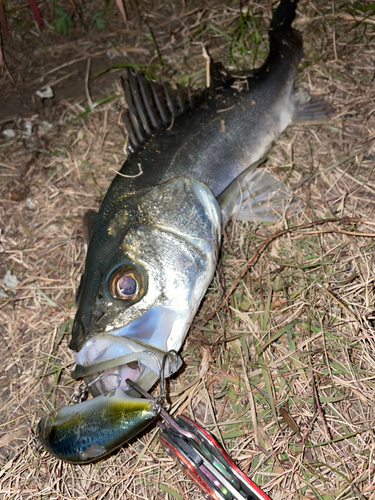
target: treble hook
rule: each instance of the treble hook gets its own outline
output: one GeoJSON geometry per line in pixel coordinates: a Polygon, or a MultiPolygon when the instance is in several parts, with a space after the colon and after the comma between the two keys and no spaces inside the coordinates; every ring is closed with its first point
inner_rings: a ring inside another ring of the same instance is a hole
{"type": "Polygon", "coordinates": [[[88,395],[89,388],[99,381],[105,378],[112,376],[117,378],[117,387],[119,387],[121,383],[121,377],[118,373],[102,371],[101,373],[90,382],[79,388],[74,392],[73,397],[73,403],[78,404],[86,399],[88,395]]]}
{"type": "Polygon", "coordinates": [[[163,357],[162,362],[160,373],[160,394],[158,398],[159,399],[164,401],[165,403],[165,388],[164,384],[165,380],[165,366],[168,359],[173,354],[175,357],[175,369],[177,369],[178,365],[178,354],[176,350],[171,350],[167,352],[166,352],[163,357]]]}
{"type": "MultiPolygon", "coordinates": [[[[126,383],[145,398],[159,402],[160,406],[160,414],[166,424],[173,428],[176,432],[196,442],[197,446],[201,444],[199,438],[194,434],[182,428],[166,410],[165,397],[165,389],[164,385],[165,375],[165,366],[168,359],[171,355],[175,355],[175,370],[177,370],[178,364],[178,353],[174,350],[170,350],[164,354],[161,365],[160,374],[160,395],[155,398],[142,388],[135,382],[130,379],[126,379],[126,383]]],[[[162,431],[165,429],[165,425],[161,422],[156,423],[162,431]]]]}
{"type": "Polygon", "coordinates": [[[158,366],[159,372],[159,374],[162,368],[161,367],[160,361],[157,355],[153,352],[149,350],[145,350],[145,351],[142,352],[145,353],[146,353],[153,356],[156,361],[156,362],[158,366]]]}
{"type": "Polygon", "coordinates": [[[119,374],[112,372],[108,372],[104,371],[101,373],[88,384],[87,383],[87,388],[89,388],[96,383],[101,380],[105,378],[113,376],[117,378],[118,383],[117,387],[119,387],[121,383],[121,377],[119,374]]]}
{"type": "MultiPolygon", "coordinates": [[[[154,356],[157,361],[158,366],[159,370],[160,385],[160,394],[156,399],[165,403],[165,383],[164,385],[165,379],[165,369],[166,363],[169,357],[175,356],[175,372],[178,367],[178,354],[176,350],[170,350],[163,355],[162,362],[160,366],[160,361],[156,355],[151,351],[144,351],[154,356]]],[[[130,380],[132,379],[127,379],[126,382],[131,387],[141,394],[144,397],[150,399],[155,399],[151,396],[139,386],[134,382],[130,380]]]]}

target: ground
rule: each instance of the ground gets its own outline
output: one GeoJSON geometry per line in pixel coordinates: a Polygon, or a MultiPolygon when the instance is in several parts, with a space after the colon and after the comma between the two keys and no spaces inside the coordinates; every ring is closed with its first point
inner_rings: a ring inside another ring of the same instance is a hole
{"type": "MultiPolygon", "coordinates": [[[[329,124],[290,126],[270,151],[267,167],[287,183],[303,206],[299,215],[270,224],[232,222],[226,229],[218,270],[183,348],[185,367],[169,384],[173,414],[185,413],[215,434],[236,464],[274,499],[375,499],[374,451],[375,337],[374,323],[375,99],[374,4],[368,1],[300,1],[295,25],[303,33],[305,54],[298,72],[298,85],[312,94],[323,95],[335,109],[329,124]],[[229,301],[223,305],[223,285],[229,301]]],[[[150,74],[177,82],[204,86],[206,62],[202,55],[202,44],[210,47],[211,55],[236,72],[259,65],[265,57],[271,1],[218,2],[127,3],[128,27],[112,5],[108,6],[106,29],[101,33],[89,23],[101,8],[99,0],[86,3],[67,37],[36,26],[29,9],[8,1],[10,36],[2,42],[6,68],[1,76],[0,141],[0,278],[10,274],[18,280],[4,283],[1,294],[0,433],[0,498],[103,499],[126,498],[200,499],[200,492],[160,447],[154,426],[101,462],[83,466],[68,465],[33,447],[32,431],[41,417],[53,409],[69,403],[79,385],[69,378],[75,362],[68,345],[75,307],[74,298],[84,263],[82,216],[87,209],[96,209],[124,158],[124,139],[119,129],[116,102],[123,103],[119,83],[120,65],[144,69],[150,74]],[[51,86],[56,97],[42,100],[34,91],[51,86]]],[[[44,20],[53,25],[48,3],[40,3],[44,20]]]]}

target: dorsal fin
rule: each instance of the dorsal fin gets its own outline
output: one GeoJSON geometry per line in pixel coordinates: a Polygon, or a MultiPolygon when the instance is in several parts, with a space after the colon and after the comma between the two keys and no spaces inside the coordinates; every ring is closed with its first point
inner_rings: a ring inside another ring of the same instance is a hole
{"type": "Polygon", "coordinates": [[[178,85],[175,89],[165,82],[161,84],[151,80],[147,80],[142,74],[138,73],[135,74],[128,69],[125,78],[121,77],[121,84],[124,92],[127,108],[122,108],[118,105],[120,112],[120,117],[128,135],[128,148],[129,152],[134,151],[145,139],[153,134],[163,125],[167,125],[176,117],[193,104],[193,97],[190,91],[189,87],[183,87],[178,85]]]}

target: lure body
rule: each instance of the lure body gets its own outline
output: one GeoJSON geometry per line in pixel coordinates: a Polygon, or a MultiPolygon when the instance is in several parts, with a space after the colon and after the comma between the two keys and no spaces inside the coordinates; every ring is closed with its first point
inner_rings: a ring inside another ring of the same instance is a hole
{"type": "Polygon", "coordinates": [[[101,458],[120,446],[147,427],[159,415],[160,407],[157,402],[150,400],[128,397],[122,389],[118,388],[91,400],[79,404],[67,406],[46,416],[39,422],[37,432],[41,444],[49,453],[62,460],[73,463],[85,463],[101,458]]]}

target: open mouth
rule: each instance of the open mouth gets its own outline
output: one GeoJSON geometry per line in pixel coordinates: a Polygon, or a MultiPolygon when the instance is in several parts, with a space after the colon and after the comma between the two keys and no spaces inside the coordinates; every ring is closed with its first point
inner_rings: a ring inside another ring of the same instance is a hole
{"type": "MultiPolygon", "coordinates": [[[[128,378],[140,385],[143,389],[148,390],[156,383],[159,378],[163,359],[165,352],[125,337],[120,337],[109,334],[101,334],[87,340],[80,351],[75,355],[76,367],[71,375],[73,379],[84,378],[92,395],[97,396],[119,387],[128,392],[133,391],[126,382],[128,378]]],[[[165,376],[168,377],[180,368],[182,361],[178,356],[165,362],[165,376]]]]}
{"type": "MultiPolygon", "coordinates": [[[[79,352],[75,354],[76,368],[71,374],[74,379],[83,378],[93,396],[103,394],[112,389],[121,388],[130,394],[136,395],[126,382],[128,378],[135,382],[143,389],[147,391],[156,383],[159,378],[164,355],[167,351],[179,349],[186,332],[189,327],[189,315],[194,314],[188,308],[176,310],[161,306],[157,306],[150,309],[144,314],[135,320],[121,328],[114,329],[107,333],[99,333],[86,340],[79,352]]],[[[164,374],[167,378],[181,367],[182,361],[176,355],[166,360],[164,374]]]]}

